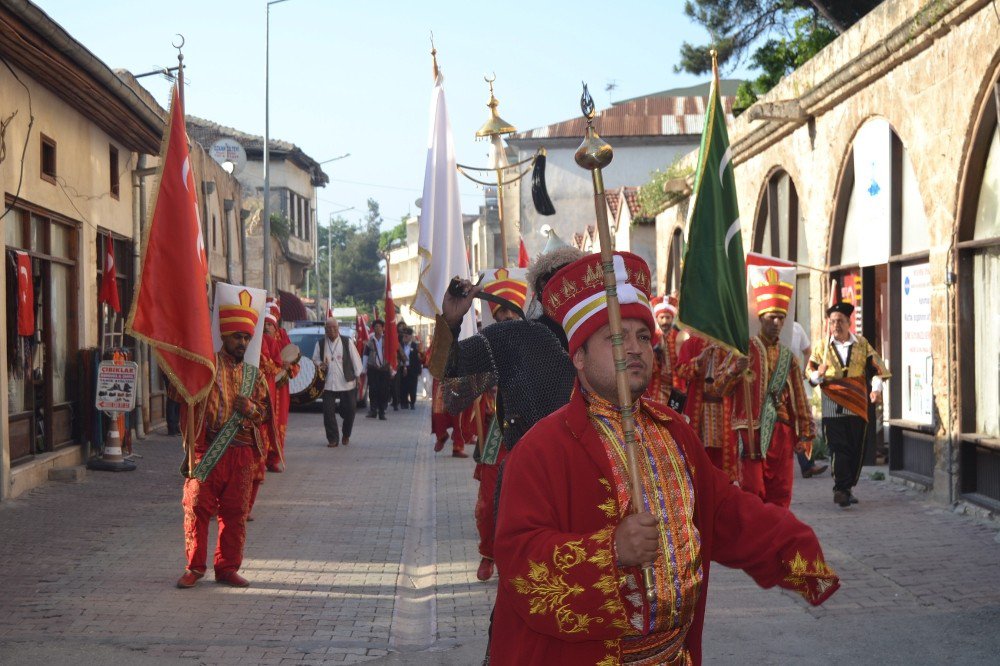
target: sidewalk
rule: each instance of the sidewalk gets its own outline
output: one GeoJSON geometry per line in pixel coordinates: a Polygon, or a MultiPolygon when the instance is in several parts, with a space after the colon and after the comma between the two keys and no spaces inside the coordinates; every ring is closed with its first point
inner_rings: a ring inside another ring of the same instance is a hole
{"type": "MultiPolygon", "coordinates": [[[[0,589],[0,663],[7,664],[195,664],[315,664],[340,663],[477,665],[481,659],[497,579],[482,584],[474,578],[479,559],[473,517],[476,487],[472,461],[433,453],[428,401],[421,401],[416,411],[389,412],[387,422],[358,418],[350,447],[326,448],[320,412],[293,413],[288,431],[288,472],[268,475],[249,527],[243,572],[253,585],[245,591],[213,585],[210,575],[193,590],[177,590],[173,584],[183,569],[178,439],[155,435],[137,444],[139,470],[128,473],[89,473],[82,484],[49,484],[0,507],[0,559],[7,571],[0,589]]],[[[1000,651],[1000,525],[975,521],[924,501],[923,494],[890,481],[863,480],[856,491],[862,503],[846,511],[833,504],[830,476],[797,481],[793,510],[817,530],[829,560],[844,580],[842,589],[818,610],[785,592],[758,589],[744,574],[713,566],[705,638],[706,664],[987,663],[1000,651]]]]}

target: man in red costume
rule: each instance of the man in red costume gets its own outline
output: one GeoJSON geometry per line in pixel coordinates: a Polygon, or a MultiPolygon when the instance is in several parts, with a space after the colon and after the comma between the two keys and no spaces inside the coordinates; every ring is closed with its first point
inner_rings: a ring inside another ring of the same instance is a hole
{"type": "Polygon", "coordinates": [[[709,461],[695,433],[674,411],[641,397],[652,373],[652,314],[648,302],[649,271],[643,259],[628,253],[615,253],[617,292],[620,299],[628,385],[632,395],[643,502],[637,513],[631,503],[610,331],[599,255],[591,255],[564,268],[549,281],[541,300],[548,314],[564,325],[578,378],[570,403],[537,423],[508,456],[498,515],[495,550],[500,577],[491,643],[491,665],[701,664],[701,638],[711,561],[743,569],[762,587],[779,586],[799,592],[812,604],[820,604],[839,587],[839,580],[825,561],[814,532],[788,512],[739,489],[709,461]],[[647,600],[639,566],[653,567],[655,600],[647,600]]]}
{"type": "MultiPolygon", "coordinates": [[[[486,418],[479,421],[487,426],[479,428],[485,432],[479,438],[479,457],[473,477],[480,482],[475,512],[475,517],[479,538],[479,550],[481,561],[477,571],[478,580],[487,581],[494,575],[495,496],[501,465],[508,452],[507,447],[503,445],[500,426],[495,420],[495,396],[487,392],[480,397],[480,411],[486,418]]],[[[491,298],[487,301],[495,323],[524,319],[522,315],[527,301],[527,281],[511,278],[506,269],[499,269],[493,275],[495,279],[484,284],[482,291],[491,298]]]]}
{"type": "Polygon", "coordinates": [[[760,333],[750,339],[749,374],[746,379],[737,382],[733,400],[733,433],[741,452],[742,475],[741,484],[745,491],[758,495],[763,501],[787,508],[791,502],[795,453],[803,452],[810,456],[815,429],[805,392],[802,370],[790,349],[778,340],[787,315],[794,284],[783,282],[775,268],[769,268],[759,283],[751,285],[760,324],[760,333]],[[751,409],[753,436],[748,435],[747,403],[751,409]]]}
{"type": "MultiPolygon", "coordinates": [[[[265,317],[264,335],[262,336],[259,366],[260,372],[267,383],[269,395],[275,400],[277,396],[276,379],[279,373],[283,370],[278,339],[272,333],[277,324],[277,318],[268,306],[268,311],[265,317]]],[[[263,429],[266,440],[265,455],[260,457],[259,464],[255,470],[248,511],[247,521],[254,521],[252,513],[259,491],[260,485],[264,482],[268,462],[274,454],[280,456],[279,442],[274,418],[270,427],[263,429]]]]}
{"type": "MultiPolygon", "coordinates": [[[[242,562],[251,489],[255,470],[265,452],[266,438],[263,429],[273,414],[266,381],[256,368],[244,362],[244,355],[254,333],[259,314],[251,305],[251,294],[243,289],[237,303],[219,304],[219,324],[223,347],[216,355],[216,372],[212,389],[206,398],[195,406],[196,423],[201,424],[195,442],[186,444],[194,447],[193,469],[187,469],[183,497],[186,569],[176,584],[181,588],[192,588],[206,572],[208,528],[212,518],[218,517],[218,539],[214,563],[215,581],[236,587],[247,587],[250,583],[238,573],[242,562]]],[[[182,431],[187,434],[188,405],[182,407],[182,431]]]]}
{"type": "Polygon", "coordinates": [[[280,354],[291,342],[287,332],[280,325],[280,307],[277,300],[269,299],[267,316],[265,323],[265,337],[270,337],[273,341],[272,348],[277,351],[277,359],[280,364],[280,369],[275,379],[275,409],[274,429],[277,434],[277,446],[269,448],[267,456],[267,470],[273,472],[283,472],[285,465],[284,450],[290,403],[289,380],[297,375],[299,366],[297,362],[293,363],[283,360],[280,354]]]}
{"type": "Polygon", "coordinates": [[[687,385],[687,397],[684,407],[684,414],[705,448],[708,457],[717,468],[724,471],[732,482],[740,479],[740,466],[737,446],[731,435],[732,393],[742,373],[747,367],[747,357],[737,358],[737,354],[696,334],[683,343],[678,360],[677,374],[687,385]]]}
{"type": "Polygon", "coordinates": [[[685,337],[674,323],[677,312],[677,297],[672,295],[653,298],[650,302],[657,328],[654,332],[654,351],[653,374],[645,394],[648,398],[668,406],[673,390],[683,391],[685,385],[682,378],[677,374],[678,354],[685,337]]]}

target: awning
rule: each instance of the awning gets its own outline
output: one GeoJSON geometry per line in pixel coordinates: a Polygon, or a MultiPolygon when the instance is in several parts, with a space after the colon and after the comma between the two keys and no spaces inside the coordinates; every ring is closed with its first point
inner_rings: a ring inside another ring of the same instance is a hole
{"type": "Polygon", "coordinates": [[[278,289],[281,317],[283,322],[289,322],[308,320],[308,314],[306,309],[300,298],[294,293],[285,291],[278,289]]]}

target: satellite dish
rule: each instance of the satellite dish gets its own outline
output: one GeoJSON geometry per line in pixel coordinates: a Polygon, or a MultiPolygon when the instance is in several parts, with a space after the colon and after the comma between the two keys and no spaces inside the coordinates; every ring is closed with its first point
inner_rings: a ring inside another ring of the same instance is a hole
{"type": "Polygon", "coordinates": [[[247,158],[246,153],[242,145],[234,139],[226,137],[219,139],[213,143],[209,151],[213,159],[229,173],[235,176],[241,173],[246,166],[247,158]]]}

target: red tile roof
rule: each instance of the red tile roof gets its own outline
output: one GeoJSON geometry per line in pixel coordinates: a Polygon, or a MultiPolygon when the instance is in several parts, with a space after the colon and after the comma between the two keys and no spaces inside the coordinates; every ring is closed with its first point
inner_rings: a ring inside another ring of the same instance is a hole
{"type": "MultiPolygon", "coordinates": [[[[650,96],[615,105],[599,112],[593,124],[601,136],[611,137],[698,135],[703,131],[706,97],[662,97],[650,96]]],[[[585,118],[578,117],[511,135],[511,139],[582,137],[586,126],[585,118]]],[[[722,103],[728,122],[733,122],[732,107],[736,97],[722,96],[722,103]]]]}

